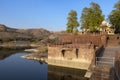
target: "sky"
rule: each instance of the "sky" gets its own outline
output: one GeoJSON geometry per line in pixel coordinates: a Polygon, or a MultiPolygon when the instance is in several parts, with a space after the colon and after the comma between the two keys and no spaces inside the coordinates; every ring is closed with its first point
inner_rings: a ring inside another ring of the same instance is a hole
{"type": "Polygon", "coordinates": [[[118,2],[118,0],[0,0],[0,24],[3,24],[9,27],[21,29],[36,28],[43,28],[52,31],[57,31],[66,30],[66,27],[68,14],[71,10],[75,10],[77,12],[78,22],[80,22],[80,18],[81,14],[83,8],[88,7],[90,7],[90,3],[93,2],[94,2],[100,5],[101,8],[104,15],[105,15],[106,19],[110,13],[114,8],[114,4],[118,2]]]}

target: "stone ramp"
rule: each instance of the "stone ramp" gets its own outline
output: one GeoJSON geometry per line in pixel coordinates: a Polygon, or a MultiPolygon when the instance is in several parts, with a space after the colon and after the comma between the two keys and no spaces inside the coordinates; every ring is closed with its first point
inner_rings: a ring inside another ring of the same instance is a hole
{"type": "Polygon", "coordinates": [[[104,51],[105,52],[103,52],[101,57],[96,57],[96,60],[97,64],[95,65],[99,66],[97,65],[102,66],[107,66],[112,68],[113,66],[114,68],[115,56],[117,52],[120,52],[120,46],[110,46],[112,47],[108,46],[110,47],[106,47],[104,51]]]}
{"type": "Polygon", "coordinates": [[[96,66],[103,66],[111,68],[115,67],[114,66],[115,58],[113,57],[96,57],[96,66]]]}
{"type": "Polygon", "coordinates": [[[96,68],[95,66],[93,73],[93,77],[94,79],[92,80],[114,80],[114,75],[113,77],[114,73],[114,72],[112,68],[110,68],[103,66],[97,66],[96,68]]]}
{"type": "Polygon", "coordinates": [[[103,52],[101,57],[96,57],[96,67],[94,68],[92,78],[94,78],[90,80],[118,80],[116,77],[115,73],[116,73],[114,69],[115,65],[115,56],[117,52],[120,52],[120,46],[110,46],[112,47],[108,46],[110,47],[106,47],[104,51],[105,52],[103,52]]]}

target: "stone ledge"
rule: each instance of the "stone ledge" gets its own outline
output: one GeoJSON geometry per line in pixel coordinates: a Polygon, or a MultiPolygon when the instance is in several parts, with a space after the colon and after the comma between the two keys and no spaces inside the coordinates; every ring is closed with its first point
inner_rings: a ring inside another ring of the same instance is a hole
{"type": "Polygon", "coordinates": [[[91,63],[82,62],[78,61],[80,62],[76,61],[66,60],[64,60],[50,59],[49,59],[48,60],[48,64],[57,66],[66,67],[72,68],[81,69],[88,70],[89,67],[91,63]]]}

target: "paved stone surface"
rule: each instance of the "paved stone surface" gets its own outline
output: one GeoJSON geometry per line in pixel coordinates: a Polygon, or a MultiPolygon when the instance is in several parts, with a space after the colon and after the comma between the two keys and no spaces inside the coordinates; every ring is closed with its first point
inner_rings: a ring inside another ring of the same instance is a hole
{"type": "Polygon", "coordinates": [[[97,58],[96,61],[97,59],[96,64],[96,66],[94,70],[94,79],[96,80],[100,80],[98,79],[102,80],[100,79],[105,80],[118,80],[115,75],[114,67],[116,66],[114,66],[116,53],[120,53],[120,46],[109,46],[108,48],[107,46],[102,54],[102,56],[97,58]],[[100,76],[103,75],[105,76],[100,76]]]}
{"type": "Polygon", "coordinates": [[[107,66],[112,68],[113,67],[114,67],[115,54],[119,52],[120,52],[120,46],[110,46],[112,47],[109,46],[108,48],[107,46],[102,54],[102,56],[97,58],[98,62],[97,64],[102,66],[106,65],[104,66],[108,65],[107,66]]]}

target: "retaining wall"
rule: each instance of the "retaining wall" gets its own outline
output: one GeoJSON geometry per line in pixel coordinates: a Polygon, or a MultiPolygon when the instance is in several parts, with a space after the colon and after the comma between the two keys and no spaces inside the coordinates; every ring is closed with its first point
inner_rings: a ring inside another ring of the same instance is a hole
{"type": "Polygon", "coordinates": [[[60,66],[75,68],[84,69],[88,69],[91,64],[93,60],[94,58],[95,60],[95,54],[94,49],[93,47],[89,47],[83,48],[84,47],[74,48],[65,48],[59,47],[55,46],[57,47],[48,47],[48,64],[60,66]]]}

